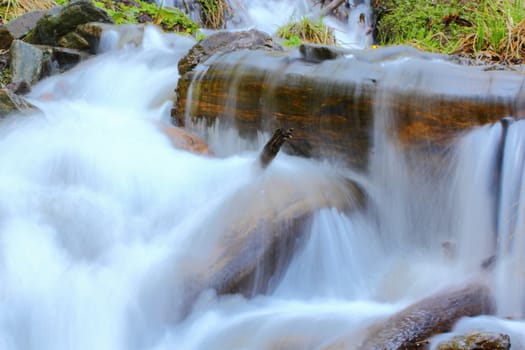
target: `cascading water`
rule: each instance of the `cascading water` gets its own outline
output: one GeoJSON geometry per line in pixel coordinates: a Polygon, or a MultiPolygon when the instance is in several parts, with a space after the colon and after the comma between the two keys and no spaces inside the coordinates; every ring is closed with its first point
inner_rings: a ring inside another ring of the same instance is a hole
{"type": "MultiPolygon", "coordinates": [[[[234,155],[221,158],[206,157],[174,149],[160,127],[166,124],[178,75],[176,62],[193,42],[186,38],[163,34],[147,27],[140,47],[120,45],[117,33],[106,32],[102,44],[105,52],[62,75],[46,79],[34,87],[29,99],[42,110],[28,116],[13,116],[0,124],[0,349],[34,349],[320,349],[342,335],[350,336],[356,349],[370,326],[426,295],[479,274],[479,263],[491,254],[493,193],[484,190],[489,184],[496,157],[490,145],[498,144],[501,126],[477,130],[460,143],[457,159],[450,159],[449,180],[436,181],[436,175],[413,167],[415,161],[388,135],[389,112],[379,104],[375,113],[375,146],[368,177],[358,181],[369,196],[370,207],[349,212],[326,208],[315,211],[304,227],[304,239],[273,291],[248,299],[238,295],[218,296],[211,290],[205,290],[195,299],[189,314],[184,311],[185,276],[206,261],[228,224],[246,216],[246,199],[283,201],[286,193],[312,194],[330,178],[337,179],[348,173],[324,163],[280,155],[263,174],[256,165],[257,153],[242,142],[231,142],[226,153],[234,155]],[[440,244],[444,238],[456,241],[456,258],[445,255],[440,244]],[[460,236],[463,231],[489,237],[479,240],[481,248],[462,248],[474,238],[460,236]],[[294,190],[271,197],[271,188],[283,183],[294,190]],[[474,213],[467,210],[443,210],[442,203],[451,203],[451,208],[476,208],[474,213]],[[485,230],[478,230],[479,212],[486,216],[485,230]],[[482,156],[471,155],[482,143],[487,147],[482,156]],[[443,195],[437,202],[429,198],[435,192],[443,195]]],[[[522,188],[523,155],[504,150],[502,197],[500,229],[508,232],[511,248],[500,240],[501,265],[497,262],[495,278],[506,272],[518,273],[522,250],[522,205],[515,188],[522,188]],[[505,263],[508,254],[510,270],[505,263]]],[[[523,344],[523,324],[475,317],[469,326],[497,325],[523,344]]],[[[509,130],[505,148],[521,146],[522,123],[514,123],[509,130]]],[[[501,316],[521,305],[522,295],[502,296],[501,316]]],[[[221,136],[238,139],[235,131],[221,136]]],[[[524,287],[514,289],[522,294],[524,287]]]]}
{"type": "MultiPolygon", "coordinates": [[[[372,44],[372,12],[369,1],[355,0],[345,1],[340,7],[347,8],[348,14],[346,19],[337,19],[332,16],[321,16],[320,2],[308,0],[227,0],[228,4],[231,9],[230,18],[227,24],[227,30],[254,28],[272,34],[276,33],[279,27],[306,17],[316,20],[322,19],[323,23],[335,29],[334,33],[340,46],[352,48],[365,48],[372,44]]],[[[165,1],[157,1],[158,5],[173,6],[185,9],[197,7],[190,5],[194,1],[169,0],[165,1]]],[[[197,20],[198,14],[193,13],[192,17],[197,20]]],[[[324,6],[328,5],[329,1],[325,1],[324,6]]]]}
{"type": "MultiPolygon", "coordinates": [[[[306,0],[280,1],[278,0],[232,0],[231,3],[235,15],[229,26],[236,28],[240,28],[253,27],[269,33],[275,33],[278,28],[290,22],[299,20],[304,17],[308,17],[317,20],[320,15],[320,8],[318,3],[306,0]]],[[[372,17],[369,1],[346,1],[341,7],[348,6],[349,10],[348,19],[342,20],[327,16],[322,19],[325,24],[335,29],[334,33],[338,41],[338,44],[345,47],[360,48],[366,47],[372,43],[371,22],[372,17]]],[[[325,5],[329,3],[328,0],[325,5]]]]}

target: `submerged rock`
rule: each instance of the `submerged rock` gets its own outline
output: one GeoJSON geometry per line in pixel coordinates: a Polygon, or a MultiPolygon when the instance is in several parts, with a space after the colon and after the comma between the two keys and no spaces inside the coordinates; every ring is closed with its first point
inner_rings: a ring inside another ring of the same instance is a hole
{"type": "Polygon", "coordinates": [[[171,143],[175,148],[186,150],[197,154],[208,155],[213,155],[213,153],[206,142],[195,135],[189,133],[183,129],[176,127],[164,125],[159,126],[163,133],[167,136],[171,143]]]}
{"type": "Polygon", "coordinates": [[[437,350],[509,350],[511,347],[510,337],[508,335],[499,333],[479,332],[475,332],[467,335],[456,336],[449,340],[441,343],[437,346],[437,350]]]}
{"type": "MultiPolygon", "coordinates": [[[[449,332],[456,321],[462,317],[479,315],[492,313],[494,309],[494,302],[489,288],[482,284],[474,283],[464,288],[455,290],[441,292],[426,298],[404,309],[373,328],[359,348],[365,350],[419,350],[429,343],[429,338],[440,333],[449,332]]],[[[340,346],[351,343],[350,339],[339,342],[323,350],[336,349],[340,346]]]]}
{"type": "Polygon", "coordinates": [[[201,245],[199,250],[188,252],[184,283],[187,288],[182,299],[187,312],[199,294],[208,289],[213,289],[219,294],[243,294],[246,298],[272,290],[278,283],[296,249],[304,240],[305,226],[313,213],[323,208],[342,211],[352,210],[362,207],[364,200],[363,194],[357,185],[331,172],[311,168],[307,174],[281,173],[272,171],[271,166],[263,171],[258,165],[255,170],[262,172],[261,176],[243,187],[231,195],[230,199],[221,204],[218,208],[206,221],[210,223],[206,229],[206,244],[201,245]]]}
{"type": "Polygon", "coordinates": [[[282,47],[276,43],[268,34],[254,29],[248,31],[230,32],[220,32],[212,35],[204,39],[191,48],[188,54],[181,59],[178,64],[179,72],[182,75],[191,70],[199,64],[203,62],[214,54],[220,52],[230,52],[245,49],[253,50],[258,49],[269,51],[283,51],[282,47]]]}

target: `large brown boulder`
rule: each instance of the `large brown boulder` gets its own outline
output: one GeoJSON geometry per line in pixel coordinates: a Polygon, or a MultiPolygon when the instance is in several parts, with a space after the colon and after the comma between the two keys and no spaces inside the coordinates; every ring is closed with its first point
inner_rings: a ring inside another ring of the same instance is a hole
{"type": "Polygon", "coordinates": [[[172,115],[176,126],[205,119],[211,124],[219,118],[226,124],[235,126],[243,137],[252,138],[260,131],[270,132],[276,128],[295,128],[294,139],[286,151],[303,156],[342,160],[347,164],[363,169],[367,167],[369,154],[374,142],[374,126],[383,123],[383,130],[397,140],[399,145],[421,150],[428,154],[441,155],[461,133],[474,127],[496,121],[506,116],[521,117],[525,92],[525,75],[509,71],[485,71],[481,68],[459,66],[444,61],[438,56],[421,53],[414,49],[392,48],[348,52],[346,56],[328,55],[334,59],[311,59],[305,47],[302,57],[296,53],[278,54],[257,50],[243,50],[217,55],[201,63],[201,68],[181,76],[178,82],[176,103],[172,115]]]}
{"type": "Polygon", "coordinates": [[[279,280],[298,245],[303,241],[304,226],[314,211],[324,208],[335,208],[341,211],[358,209],[363,204],[363,194],[355,184],[344,179],[331,172],[312,168],[308,173],[295,174],[291,173],[283,174],[270,167],[265,170],[259,169],[261,176],[248,184],[232,195],[212,216],[207,218],[206,242],[200,245],[198,251],[189,251],[184,264],[184,285],[186,289],[183,298],[187,312],[199,293],[207,289],[213,289],[219,294],[231,294],[240,293],[248,297],[271,290],[279,280]],[[217,238],[210,243],[210,237],[217,238]]]}
{"type": "Polygon", "coordinates": [[[189,53],[180,60],[178,64],[179,72],[182,75],[191,70],[200,63],[203,62],[214,54],[220,52],[229,52],[244,49],[252,49],[250,50],[260,49],[268,51],[282,51],[282,47],[273,41],[269,34],[253,29],[248,31],[230,32],[220,32],[212,35],[202,40],[190,49],[189,53]]]}

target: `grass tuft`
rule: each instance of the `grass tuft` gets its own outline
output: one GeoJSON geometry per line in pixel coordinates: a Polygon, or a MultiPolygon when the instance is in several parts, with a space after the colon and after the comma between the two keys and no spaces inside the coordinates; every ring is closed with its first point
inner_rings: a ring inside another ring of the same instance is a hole
{"type": "Polygon", "coordinates": [[[304,42],[317,44],[336,45],[336,40],[333,28],[325,25],[321,19],[318,21],[314,21],[306,17],[304,17],[298,21],[289,23],[281,27],[277,31],[276,36],[285,40],[284,44],[288,46],[297,46],[304,42]]]}

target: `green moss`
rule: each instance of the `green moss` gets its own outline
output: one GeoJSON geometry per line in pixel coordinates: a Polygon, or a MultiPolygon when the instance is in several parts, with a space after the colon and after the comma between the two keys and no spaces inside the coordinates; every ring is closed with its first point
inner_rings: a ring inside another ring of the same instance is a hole
{"type": "Polygon", "coordinates": [[[514,28],[520,24],[524,17],[523,0],[438,0],[434,1],[420,0],[388,0],[383,2],[378,12],[378,40],[380,44],[411,44],[423,50],[448,54],[453,53],[460,53],[478,58],[482,56],[494,60],[505,60],[514,55],[505,46],[505,42],[511,38],[514,28]]]}
{"type": "Polygon", "coordinates": [[[283,45],[290,46],[295,46],[299,45],[303,42],[319,44],[334,45],[337,43],[332,28],[323,24],[322,20],[314,21],[305,17],[298,21],[289,23],[281,27],[277,31],[276,36],[285,40],[283,45]]]}

